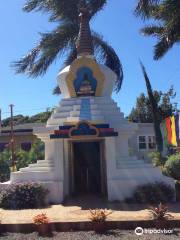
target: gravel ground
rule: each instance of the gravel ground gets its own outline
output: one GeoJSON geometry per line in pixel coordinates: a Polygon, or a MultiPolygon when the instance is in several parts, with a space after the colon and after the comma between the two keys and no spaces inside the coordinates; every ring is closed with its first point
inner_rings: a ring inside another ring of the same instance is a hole
{"type": "Polygon", "coordinates": [[[122,230],[118,230],[110,231],[108,233],[100,235],[101,234],[96,234],[93,232],[55,232],[53,233],[53,237],[47,237],[45,238],[39,237],[37,233],[25,234],[5,233],[7,234],[1,235],[0,236],[0,240],[37,240],[44,239],[65,240],[115,240],[119,239],[136,240],[142,239],[143,240],[167,240],[180,239],[180,229],[175,229],[173,233],[174,234],[144,234],[141,236],[135,236],[137,235],[133,232],[135,231],[122,230]]]}

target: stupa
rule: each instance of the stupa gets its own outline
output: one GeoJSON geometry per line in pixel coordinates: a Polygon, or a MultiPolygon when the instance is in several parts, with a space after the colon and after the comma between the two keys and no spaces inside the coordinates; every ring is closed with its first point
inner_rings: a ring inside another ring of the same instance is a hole
{"type": "Polygon", "coordinates": [[[129,123],[115,101],[111,97],[117,77],[115,73],[106,66],[97,63],[93,53],[93,46],[89,22],[89,14],[86,8],[82,8],[80,16],[80,30],[77,45],[77,58],[68,66],[61,71],[58,76],[58,82],[62,95],[62,99],[47,122],[46,127],[34,128],[34,134],[45,143],[45,160],[40,160],[35,164],[30,164],[28,167],[20,169],[20,171],[11,173],[10,184],[17,182],[28,182],[26,181],[40,182],[50,190],[49,197],[49,202],[54,203],[61,203],[68,196],[75,194],[80,194],[89,193],[106,195],[109,201],[118,200],[122,201],[126,198],[131,196],[135,188],[139,185],[146,183],[158,181],[164,182],[174,186],[173,180],[162,175],[160,169],[150,164],[129,155],[128,140],[134,133],[137,129],[138,125],[134,123],[129,123]]]}

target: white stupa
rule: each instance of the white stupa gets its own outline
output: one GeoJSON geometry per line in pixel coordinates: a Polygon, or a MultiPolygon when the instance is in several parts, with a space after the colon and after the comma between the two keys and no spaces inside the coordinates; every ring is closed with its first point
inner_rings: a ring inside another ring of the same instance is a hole
{"type": "Polygon", "coordinates": [[[106,66],[98,64],[93,55],[93,50],[87,10],[83,9],[81,15],[81,21],[79,37],[77,48],[78,57],[72,64],[61,71],[58,76],[58,81],[62,95],[62,99],[48,121],[46,127],[38,128],[34,129],[34,133],[45,143],[45,160],[40,160],[35,164],[30,164],[27,168],[23,168],[18,172],[11,173],[10,184],[16,182],[37,181],[42,183],[50,190],[49,201],[55,203],[59,203],[63,201],[65,197],[75,194],[89,193],[106,195],[109,200],[123,200],[127,197],[130,197],[137,186],[148,182],[163,181],[174,186],[173,180],[162,175],[161,171],[157,168],[135,157],[129,156],[128,145],[128,140],[138,128],[137,124],[128,122],[124,117],[124,115],[111,97],[114,85],[117,78],[116,74],[106,66]]]}

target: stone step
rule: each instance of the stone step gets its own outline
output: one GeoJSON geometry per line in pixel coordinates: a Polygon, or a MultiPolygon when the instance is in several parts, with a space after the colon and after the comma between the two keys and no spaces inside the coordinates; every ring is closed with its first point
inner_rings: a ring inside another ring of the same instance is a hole
{"type": "Polygon", "coordinates": [[[65,118],[69,116],[70,115],[70,111],[66,112],[53,113],[51,117],[54,119],[63,118],[65,118]]]}
{"type": "Polygon", "coordinates": [[[29,164],[29,166],[27,167],[31,168],[38,167],[36,168],[43,167],[54,167],[54,164],[52,163],[42,163],[38,162],[40,163],[29,164]]]}
{"type": "Polygon", "coordinates": [[[72,105],[70,106],[61,106],[55,109],[54,112],[55,113],[68,112],[73,110],[73,106],[72,105]]]}
{"type": "Polygon", "coordinates": [[[55,119],[50,118],[47,122],[47,125],[58,125],[58,126],[67,120],[67,118],[63,118],[55,119]]]}
{"type": "Polygon", "coordinates": [[[99,110],[95,110],[89,111],[83,110],[85,111],[80,112],[82,111],[71,111],[70,113],[70,117],[77,117],[82,115],[85,116],[89,117],[92,116],[102,116],[101,111],[99,110]]]}
{"type": "Polygon", "coordinates": [[[22,168],[18,171],[21,172],[42,172],[47,171],[47,172],[55,170],[54,169],[54,167],[33,167],[29,168],[31,167],[25,167],[27,168],[22,168]]]}
{"type": "Polygon", "coordinates": [[[54,160],[50,159],[46,160],[37,160],[37,163],[54,163],[54,160]]]}

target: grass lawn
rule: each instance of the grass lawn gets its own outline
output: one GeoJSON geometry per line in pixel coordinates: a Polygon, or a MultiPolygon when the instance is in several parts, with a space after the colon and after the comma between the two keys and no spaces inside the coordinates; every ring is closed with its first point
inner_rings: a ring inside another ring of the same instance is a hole
{"type": "Polygon", "coordinates": [[[49,237],[43,238],[44,237],[39,237],[37,233],[26,234],[10,233],[6,233],[2,235],[0,235],[0,239],[3,240],[30,240],[45,239],[66,240],[111,240],[124,239],[131,240],[135,239],[150,240],[148,239],[155,240],[167,240],[180,239],[180,229],[175,229],[173,234],[145,234],[141,236],[136,236],[136,234],[131,230],[116,230],[110,231],[105,234],[99,235],[101,234],[96,234],[93,232],[55,232],[53,233],[53,237],[49,237]]]}

